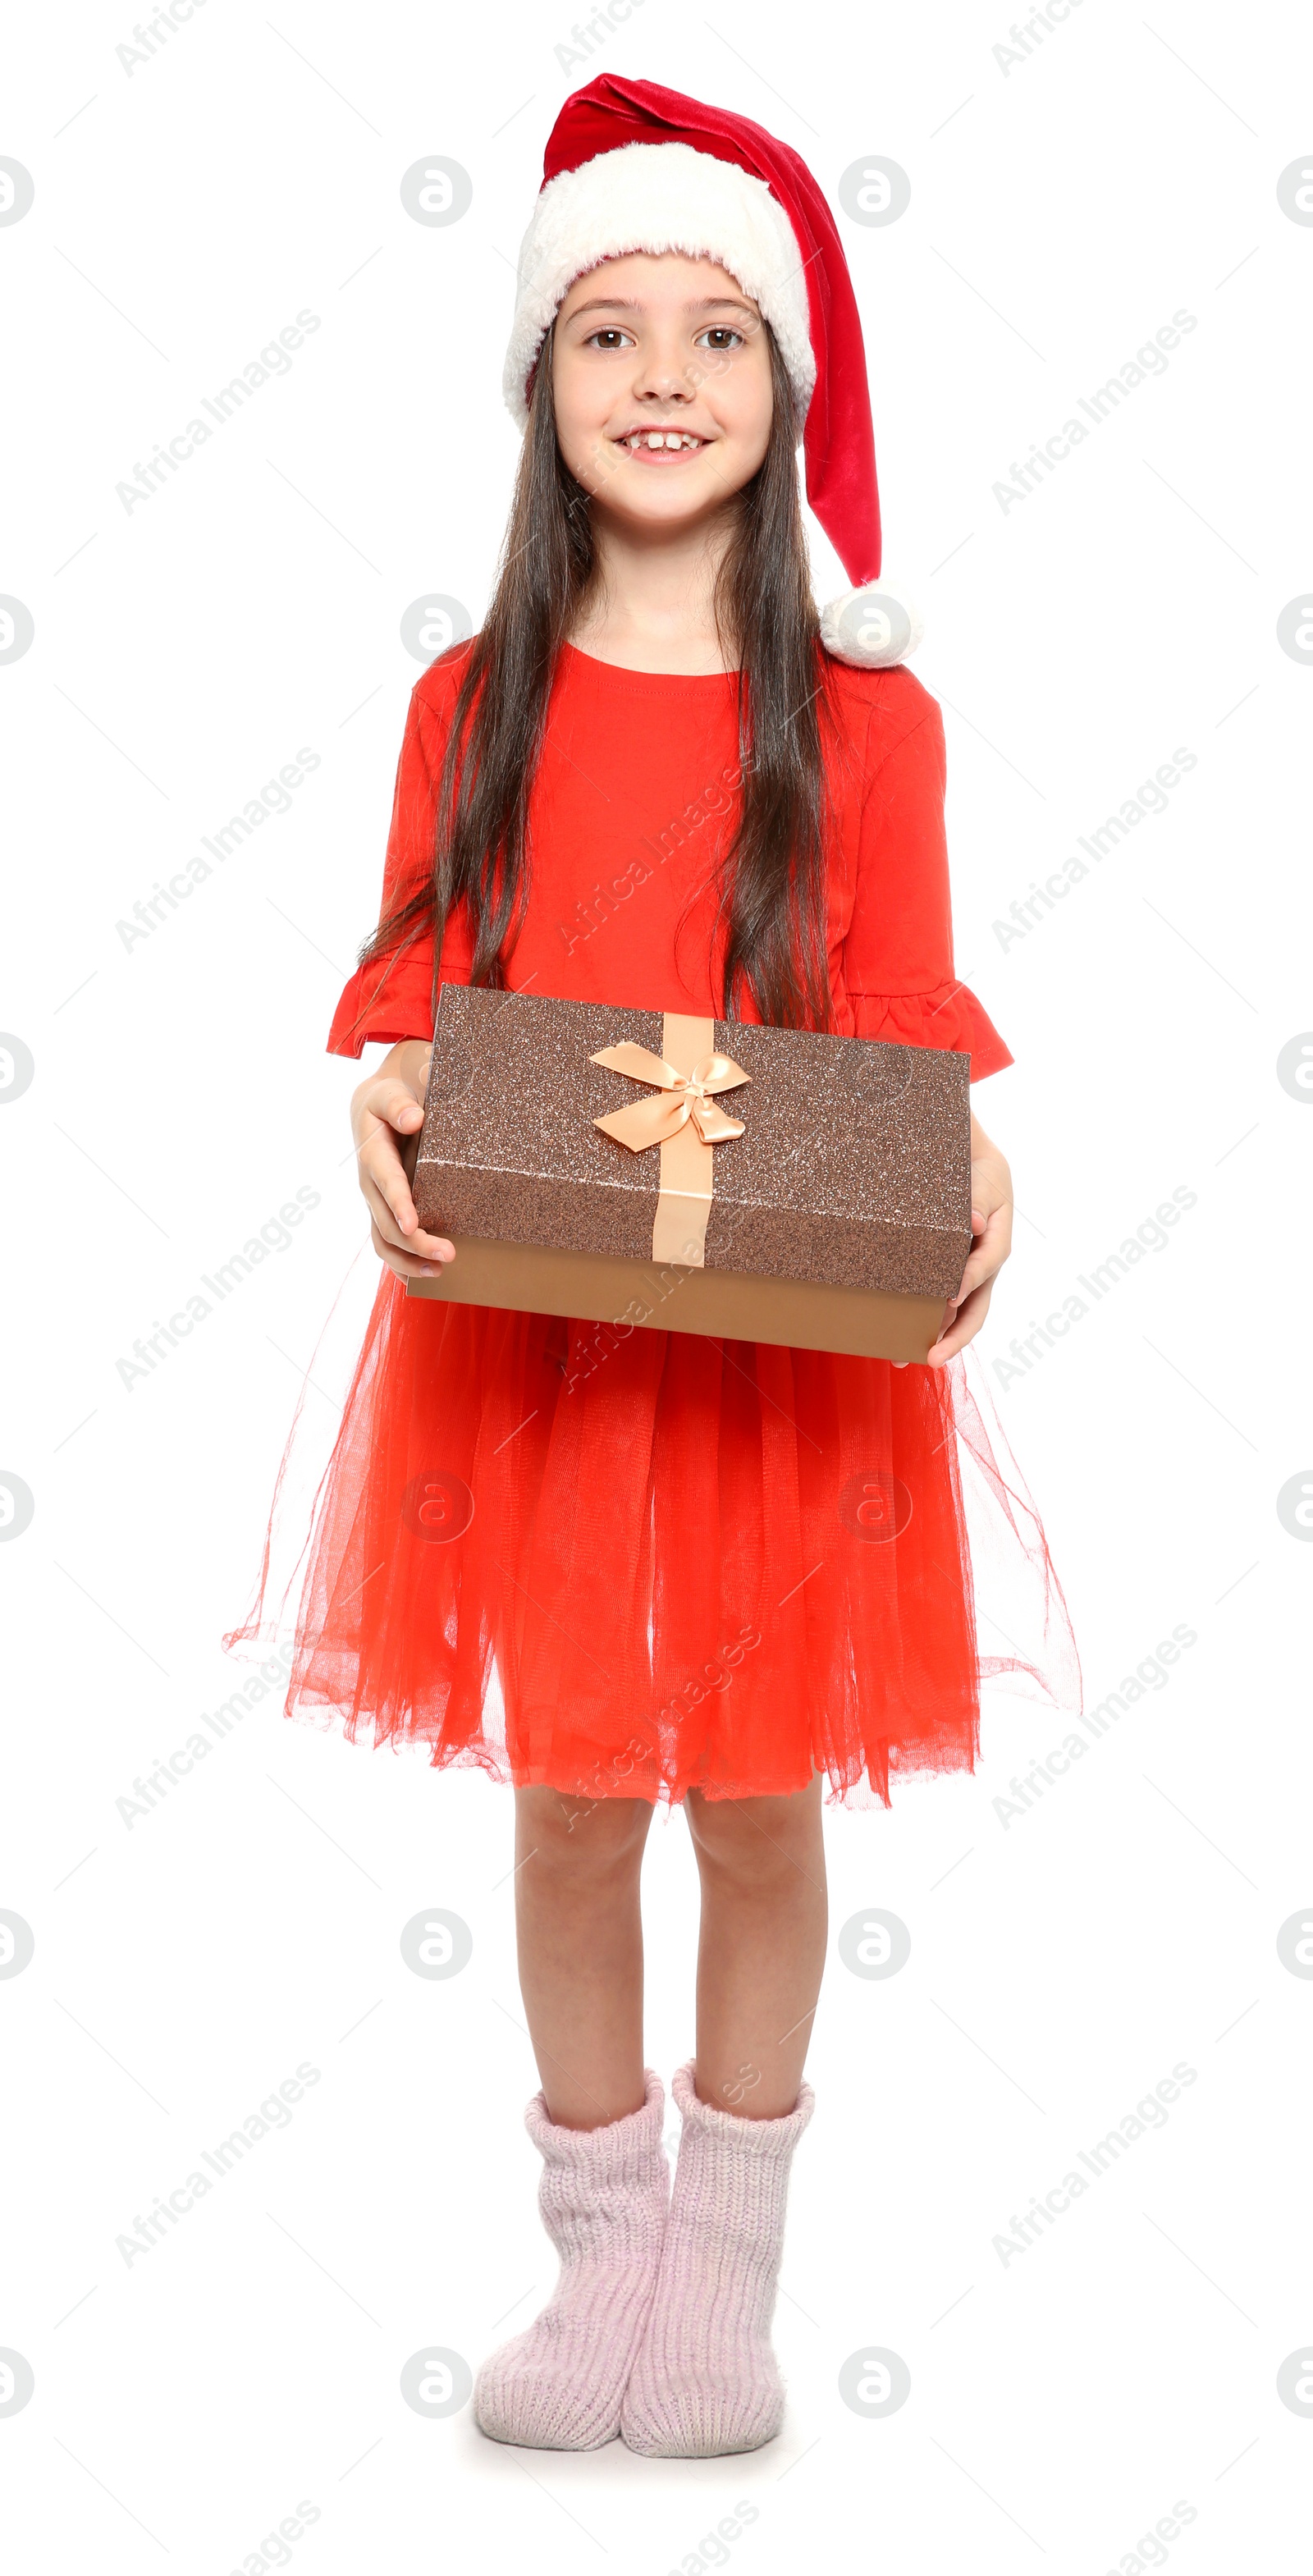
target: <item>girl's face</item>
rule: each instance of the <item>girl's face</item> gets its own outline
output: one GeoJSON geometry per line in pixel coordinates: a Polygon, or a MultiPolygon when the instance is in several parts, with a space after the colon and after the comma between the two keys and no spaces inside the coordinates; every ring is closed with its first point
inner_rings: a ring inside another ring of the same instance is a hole
{"type": "Polygon", "coordinates": [[[713,514],[754,476],[767,453],[773,406],[769,345],[760,310],[727,271],[710,261],[673,254],[632,254],[603,263],[577,280],[562,303],[555,326],[553,380],[557,436],[566,463],[598,507],[635,530],[675,532],[713,514]]]}

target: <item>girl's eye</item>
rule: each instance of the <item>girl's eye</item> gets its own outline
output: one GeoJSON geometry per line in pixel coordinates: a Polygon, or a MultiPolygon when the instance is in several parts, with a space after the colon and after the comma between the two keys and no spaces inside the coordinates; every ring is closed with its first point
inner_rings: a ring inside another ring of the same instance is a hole
{"type": "Polygon", "coordinates": [[[744,335],[730,326],[710,326],[699,337],[699,345],[705,345],[719,353],[744,344],[744,335]]]}
{"type": "Polygon", "coordinates": [[[618,328],[608,327],[599,330],[590,335],[585,345],[605,348],[612,350],[622,347],[628,340],[628,335],[618,328]]]}

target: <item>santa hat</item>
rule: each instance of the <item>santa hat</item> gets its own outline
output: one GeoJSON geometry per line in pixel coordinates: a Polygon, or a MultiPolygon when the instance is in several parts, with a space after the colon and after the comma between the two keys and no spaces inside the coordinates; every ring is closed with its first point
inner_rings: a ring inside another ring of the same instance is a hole
{"type": "Polygon", "coordinates": [[[545,335],[573,281],[602,261],[638,251],[711,258],[726,269],[759,307],[775,336],[795,394],[803,436],[807,498],[854,586],[822,611],[822,638],[832,655],[861,667],[903,660],[921,639],[921,623],[910,603],[881,581],[881,532],[871,413],[860,319],[843,249],[824,196],[800,156],[748,119],[653,84],[604,75],[566,100],[546,145],[543,185],[519,255],[515,317],[503,379],[507,403],[521,427],[527,418],[527,393],[545,335]]]}

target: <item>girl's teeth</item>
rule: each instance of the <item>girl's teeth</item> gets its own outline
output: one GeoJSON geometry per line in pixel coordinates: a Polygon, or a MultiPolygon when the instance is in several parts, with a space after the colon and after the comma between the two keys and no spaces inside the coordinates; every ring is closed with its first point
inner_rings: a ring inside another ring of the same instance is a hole
{"type": "Polygon", "coordinates": [[[702,442],[690,434],[651,432],[646,434],[635,433],[626,442],[632,450],[645,445],[652,450],[665,450],[696,449],[702,442]]]}

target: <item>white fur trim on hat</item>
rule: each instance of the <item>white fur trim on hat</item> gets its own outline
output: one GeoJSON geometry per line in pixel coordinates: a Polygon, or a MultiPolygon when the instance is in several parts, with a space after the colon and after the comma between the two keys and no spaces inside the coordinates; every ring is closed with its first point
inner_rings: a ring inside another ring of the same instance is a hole
{"type": "Polygon", "coordinates": [[[881,668],[909,659],[925,633],[922,619],[913,601],[882,576],[878,581],[840,595],[825,606],[821,614],[821,640],[831,656],[858,668],[881,668]]]}
{"type": "Polygon", "coordinates": [[[638,252],[710,258],[727,269],[759,307],[774,333],[794,388],[801,422],[817,376],[809,332],[806,280],[793,224],[765,183],[739,167],[679,142],[624,145],[557,176],[543,188],[520,250],[515,318],[504,371],[505,400],[519,426],[527,419],[526,384],[544,337],[572,283],[602,261],[638,252]]]}

